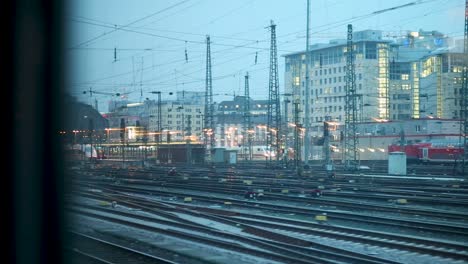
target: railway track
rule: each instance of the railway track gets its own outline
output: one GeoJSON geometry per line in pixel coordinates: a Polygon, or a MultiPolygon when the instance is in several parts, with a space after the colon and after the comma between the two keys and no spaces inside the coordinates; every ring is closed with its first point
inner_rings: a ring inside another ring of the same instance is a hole
{"type": "MultiPolygon", "coordinates": [[[[394,263],[378,258],[364,255],[360,258],[351,255],[360,255],[356,253],[348,252],[349,256],[342,254],[304,248],[299,246],[286,248],[289,245],[279,242],[274,245],[264,241],[256,239],[250,236],[242,236],[195,225],[191,225],[128,213],[85,206],[85,208],[73,209],[68,209],[73,213],[88,217],[106,221],[128,227],[132,227],[149,232],[181,239],[188,241],[200,243],[233,252],[233,253],[245,255],[281,263],[378,263],[394,263]],[[302,252],[293,249],[297,248],[302,248],[302,252]],[[157,222],[158,226],[153,225],[157,222]]],[[[299,239],[291,238],[286,236],[276,235],[275,238],[279,240],[287,238],[297,244],[305,241],[299,239]]]]}
{"type": "MultiPolygon", "coordinates": [[[[262,196],[262,201],[269,200],[287,201],[302,204],[311,203],[318,206],[332,206],[340,209],[354,211],[375,211],[401,214],[412,215],[417,215],[441,219],[439,218],[465,221],[468,220],[468,214],[461,212],[457,212],[417,207],[410,207],[392,204],[388,206],[388,200],[396,201],[402,196],[378,196],[380,201],[385,201],[379,203],[364,201],[361,199],[355,200],[331,198],[328,196],[347,197],[359,198],[359,194],[349,193],[342,193],[325,192],[325,197],[318,199],[297,196],[302,190],[291,189],[286,186],[281,186],[254,185],[256,184],[247,185],[239,183],[225,183],[204,181],[204,184],[200,183],[193,183],[188,180],[173,180],[171,181],[156,182],[145,180],[120,180],[121,185],[125,183],[135,186],[139,185],[161,187],[185,190],[203,190],[207,192],[232,195],[238,195],[243,193],[248,189],[260,189],[264,190],[264,196],[262,196]],[[287,190],[288,194],[278,194],[283,190],[287,190]],[[290,195],[289,192],[296,192],[294,196],[290,195]]],[[[443,203],[444,199],[432,199],[430,203],[443,203]]],[[[461,200],[456,200],[457,204],[466,204],[461,200]]],[[[425,198],[427,203],[429,198],[425,198]]]]}
{"type": "MultiPolygon", "coordinates": [[[[457,208],[464,208],[468,206],[468,190],[463,189],[463,186],[453,184],[454,188],[446,188],[442,191],[440,187],[436,190],[420,189],[421,182],[417,181],[418,187],[409,189],[388,189],[385,185],[373,183],[354,183],[354,180],[349,180],[353,183],[346,182],[332,181],[321,179],[286,179],[255,177],[249,177],[237,175],[231,175],[192,176],[188,176],[168,177],[163,174],[151,172],[136,172],[130,175],[114,175],[111,177],[124,181],[131,181],[136,184],[140,180],[149,180],[152,182],[144,182],[152,185],[166,185],[171,184],[176,187],[179,187],[174,184],[180,184],[187,189],[189,182],[194,189],[201,188],[211,188],[215,187],[226,192],[232,192],[236,189],[243,190],[247,188],[256,188],[278,193],[286,189],[291,193],[299,194],[309,189],[315,189],[319,186],[323,188],[326,195],[327,199],[322,199],[321,203],[328,203],[334,206],[339,205],[344,206],[346,202],[344,198],[349,199],[348,203],[358,203],[367,209],[373,206],[372,201],[379,202],[376,209],[381,211],[388,210],[394,210],[394,208],[389,208],[385,209],[389,202],[394,202],[398,199],[405,199],[410,201],[409,208],[419,204],[421,207],[415,209],[413,213],[421,215],[430,215],[432,212],[424,212],[424,206],[430,206],[431,210],[441,206],[444,208],[454,209],[453,218],[465,217],[457,208]],[[334,201],[329,197],[336,197],[342,201],[334,201]],[[245,181],[251,181],[250,186],[246,186],[245,181]],[[354,199],[359,202],[353,202],[354,199]],[[415,212],[419,208],[419,212],[415,212]]],[[[451,217],[451,213],[446,213],[443,217],[451,217]]],[[[401,207],[401,211],[411,210],[401,207]]],[[[402,182],[400,186],[407,184],[402,182]]],[[[286,199],[296,199],[294,198],[283,198],[286,199]]]]}
{"type": "Polygon", "coordinates": [[[85,263],[122,264],[147,264],[152,263],[173,264],[177,263],[160,257],[150,255],[146,253],[135,250],[131,248],[120,245],[81,233],[70,231],[68,234],[74,246],[65,249],[73,254],[71,261],[74,263],[83,263],[82,260],[86,260],[85,263]]]}
{"type": "MultiPolygon", "coordinates": [[[[370,245],[401,250],[404,252],[415,252],[459,260],[468,260],[468,256],[464,245],[439,241],[419,239],[410,237],[399,236],[377,232],[371,232],[363,230],[355,230],[337,227],[323,226],[312,225],[308,223],[283,219],[264,216],[252,215],[244,213],[234,216],[228,216],[230,211],[216,210],[211,210],[209,214],[204,213],[203,216],[211,219],[215,221],[220,221],[235,226],[259,227],[261,231],[255,230],[250,230],[255,234],[259,232],[265,233],[264,229],[270,229],[277,238],[279,233],[286,236],[301,237],[305,237],[309,236],[335,239],[349,241],[360,244],[364,243],[370,245]]],[[[124,201],[118,201],[131,206],[138,206],[142,209],[158,208],[158,210],[180,212],[180,209],[176,209],[175,205],[163,206],[136,198],[126,197],[124,201]],[[144,206],[137,204],[145,204],[144,206]]],[[[198,208],[186,205],[183,205],[179,207],[193,211],[193,215],[200,217],[200,212],[205,210],[198,208]]],[[[181,211],[186,213],[188,211],[181,211]]]]}
{"type": "Polygon", "coordinates": [[[92,181],[93,186],[98,186],[102,188],[106,188],[122,192],[126,192],[145,195],[155,195],[169,197],[179,197],[183,199],[183,197],[189,196],[198,201],[208,205],[219,204],[225,202],[229,202],[234,206],[241,208],[281,213],[301,215],[306,216],[321,214],[326,213],[329,218],[346,222],[356,222],[379,226],[391,226],[401,228],[407,228],[417,230],[423,232],[446,234],[461,236],[468,236],[468,229],[464,226],[451,225],[444,222],[440,222],[424,220],[413,220],[408,218],[385,216],[380,216],[335,210],[323,208],[317,209],[304,206],[297,206],[278,204],[273,204],[260,201],[247,201],[244,199],[236,199],[230,196],[223,196],[213,197],[213,194],[194,192],[189,192],[178,190],[167,190],[167,187],[163,190],[159,187],[137,186],[129,186],[100,184],[92,181]]]}
{"type": "MultiPolygon", "coordinates": [[[[468,200],[454,199],[435,197],[418,197],[406,195],[400,195],[396,196],[379,194],[364,194],[351,192],[333,191],[337,187],[323,190],[324,196],[320,199],[314,199],[314,204],[329,205],[346,209],[348,208],[364,210],[371,210],[389,212],[394,212],[427,216],[442,215],[446,218],[459,219],[468,219],[468,214],[461,212],[452,212],[441,210],[422,208],[408,207],[389,205],[389,201],[395,201],[398,199],[406,199],[414,203],[422,203],[432,205],[457,206],[463,208],[468,207],[468,200]]],[[[259,189],[264,190],[264,199],[274,199],[291,201],[296,202],[311,202],[309,198],[292,196],[289,194],[300,194],[307,190],[307,186],[299,189],[296,187],[290,188],[290,186],[280,186],[272,187],[267,185],[263,185],[252,184],[248,185],[240,183],[236,184],[230,183],[209,182],[199,183],[192,183],[186,180],[169,182],[164,182],[140,181],[130,180],[128,181],[121,181],[133,184],[140,184],[156,186],[164,186],[170,188],[194,190],[200,189],[213,192],[229,194],[237,194],[245,192],[248,189],[259,189]],[[283,190],[287,190],[289,195],[280,194],[283,190]]],[[[317,189],[311,186],[309,189],[317,189]]]]}
{"type": "MultiPolygon", "coordinates": [[[[468,215],[453,208],[464,208],[468,201],[468,186],[462,181],[423,179],[383,178],[373,179],[367,176],[345,175],[332,179],[321,176],[302,178],[293,177],[262,169],[235,170],[230,168],[212,170],[194,168],[192,172],[180,170],[178,176],[167,176],[165,169],[149,170],[87,170],[72,173],[71,182],[77,194],[84,199],[104,200],[155,214],[167,220],[165,230],[199,230],[204,233],[207,226],[191,219],[200,219],[240,228],[242,233],[228,239],[225,234],[203,234],[214,241],[205,241],[173,234],[164,235],[209,245],[245,255],[282,263],[286,260],[273,259],[254,252],[248,253],[216,245],[216,241],[226,241],[291,258],[299,257],[303,261],[310,258],[308,263],[324,263],[320,260],[329,260],[333,263],[412,263],[411,258],[421,260],[428,256],[434,257],[434,263],[468,263],[466,238],[468,234],[468,215]],[[247,189],[264,190],[260,200],[248,200],[242,197],[247,189]],[[319,198],[304,197],[304,192],[318,187],[323,190],[324,196],[319,198]],[[326,215],[329,221],[324,223],[308,221],[315,215],[326,215]],[[406,199],[411,202],[407,205],[398,205],[391,202],[397,199],[406,199]],[[185,197],[193,199],[192,203],[183,202],[185,197]],[[433,205],[441,208],[437,211],[429,207],[433,205]],[[378,258],[366,258],[375,253],[378,258]],[[356,259],[345,260],[349,256],[356,259]],[[422,203],[428,206],[415,206],[422,203]]],[[[83,207],[71,213],[149,231],[145,228],[133,226],[132,222],[155,222],[149,218],[137,220],[131,215],[103,216],[100,208],[83,207]],[[121,222],[123,217],[127,217],[128,223],[121,222]]],[[[108,208],[107,214],[115,213],[115,209],[108,208]]]]}

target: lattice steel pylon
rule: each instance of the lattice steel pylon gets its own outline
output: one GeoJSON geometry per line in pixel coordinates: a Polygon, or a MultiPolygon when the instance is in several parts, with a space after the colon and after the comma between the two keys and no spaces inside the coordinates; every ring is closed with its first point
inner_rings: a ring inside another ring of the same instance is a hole
{"type": "Polygon", "coordinates": [[[205,92],[205,98],[204,121],[204,143],[206,150],[206,157],[207,161],[211,161],[211,157],[212,151],[215,145],[214,112],[213,98],[212,81],[211,58],[210,41],[210,37],[208,34],[206,37],[207,50],[206,55],[206,69],[205,92]]]}
{"type": "Polygon", "coordinates": [[[245,99],[244,104],[244,126],[243,145],[245,157],[246,160],[252,160],[253,156],[252,142],[253,130],[251,118],[250,107],[249,83],[249,76],[248,71],[245,76],[245,82],[244,95],[245,99]]]}
{"type": "MultiPolygon", "coordinates": [[[[281,160],[279,158],[281,150],[281,116],[280,107],[279,88],[278,65],[277,53],[276,36],[276,26],[271,20],[271,25],[269,26],[271,33],[270,60],[269,85],[268,113],[267,130],[267,146],[271,153],[275,153],[276,164],[281,160]]],[[[269,155],[269,161],[272,162],[272,155],[269,155]]]]}
{"type": "Polygon", "coordinates": [[[468,162],[468,0],[465,0],[465,14],[464,37],[464,46],[462,80],[462,92],[461,109],[460,113],[461,119],[460,132],[461,142],[464,147],[464,154],[462,157],[462,164],[461,169],[462,175],[467,176],[468,172],[467,164],[468,162]]]}
{"type": "Polygon", "coordinates": [[[354,53],[353,46],[353,36],[352,25],[348,23],[346,58],[346,83],[345,90],[346,94],[345,101],[345,116],[344,149],[345,169],[356,169],[359,164],[359,159],[357,149],[358,142],[357,133],[357,111],[355,75],[354,53]]]}

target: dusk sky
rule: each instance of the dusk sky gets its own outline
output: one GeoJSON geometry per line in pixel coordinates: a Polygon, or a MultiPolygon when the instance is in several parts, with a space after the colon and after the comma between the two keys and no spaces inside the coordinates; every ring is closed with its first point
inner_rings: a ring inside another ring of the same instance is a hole
{"type": "MultiPolygon", "coordinates": [[[[94,104],[95,97],[99,103],[99,111],[107,111],[107,102],[118,97],[104,94],[128,93],[128,99],[137,102],[146,98],[154,99],[153,91],[161,91],[163,99],[171,99],[168,92],[183,91],[205,91],[206,35],[210,34],[212,43],[211,47],[214,101],[231,99],[233,94],[243,94],[245,72],[249,71],[251,96],[256,99],[268,99],[268,88],[270,32],[267,27],[272,19],[277,26],[277,38],[280,85],[280,92],[284,91],[284,59],[281,55],[305,49],[306,23],[306,0],[273,1],[269,0],[243,0],[233,1],[199,0],[139,0],[135,1],[113,0],[76,0],[71,2],[66,17],[69,30],[66,53],[69,65],[71,94],[78,97],[81,101],[94,104]],[[92,97],[82,92],[91,89],[101,93],[92,97]],[[114,48],[117,48],[116,59],[114,62],[114,48]]],[[[408,30],[415,31],[422,29],[428,31],[436,30],[454,38],[463,38],[464,0],[428,0],[424,1],[396,0],[311,0],[310,27],[310,44],[327,42],[331,39],[346,39],[346,25],[352,23],[354,31],[369,29],[384,30],[383,35],[392,38],[400,36],[408,30]],[[394,10],[381,11],[400,6],[394,10]]]]}

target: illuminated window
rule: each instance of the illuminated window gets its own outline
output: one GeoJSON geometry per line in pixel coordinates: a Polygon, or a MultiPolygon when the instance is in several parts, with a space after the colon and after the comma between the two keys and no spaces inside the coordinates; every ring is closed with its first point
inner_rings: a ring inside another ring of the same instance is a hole
{"type": "Polygon", "coordinates": [[[401,76],[401,80],[409,80],[409,74],[402,74],[401,76]]]}
{"type": "Polygon", "coordinates": [[[421,77],[426,77],[434,72],[435,58],[436,57],[432,57],[430,58],[429,58],[423,62],[422,69],[421,77]]]}
{"type": "Polygon", "coordinates": [[[299,86],[300,84],[300,77],[298,76],[293,78],[293,83],[295,86],[299,86]]]}

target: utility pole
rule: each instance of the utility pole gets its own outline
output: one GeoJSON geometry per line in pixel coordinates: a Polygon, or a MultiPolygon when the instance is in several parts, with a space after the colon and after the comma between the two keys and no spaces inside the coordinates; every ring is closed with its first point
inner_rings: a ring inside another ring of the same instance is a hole
{"type": "Polygon", "coordinates": [[[89,120],[88,118],[88,128],[89,130],[88,135],[90,142],[90,157],[91,163],[93,160],[93,139],[94,125],[94,121],[91,117],[89,120]]]}
{"type": "Polygon", "coordinates": [[[323,136],[324,138],[323,149],[325,156],[325,168],[328,174],[333,173],[331,172],[335,169],[333,167],[333,163],[331,158],[330,139],[330,123],[331,121],[329,117],[325,120],[324,125],[324,129],[323,136]]]}
{"type": "Polygon", "coordinates": [[[286,93],[282,95],[286,97],[284,97],[284,126],[285,140],[284,145],[285,153],[284,160],[287,168],[289,165],[288,158],[289,160],[289,153],[285,152],[289,150],[290,142],[288,137],[289,135],[288,116],[288,104],[292,102],[290,101],[288,97],[294,95],[290,93],[286,93]]]}
{"type": "Polygon", "coordinates": [[[172,159],[171,146],[171,137],[170,130],[167,131],[166,140],[168,146],[167,149],[167,163],[170,164],[172,163],[172,159]]]}
{"type": "Polygon", "coordinates": [[[155,141],[157,148],[157,158],[155,159],[159,160],[159,148],[161,143],[162,137],[162,121],[161,102],[161,91],[153,91],[152,94],[156,94],[158,95],[157,104],[157,130],[155,134],[155,141]]]}
{"type": "Polygon", "coordinates": [[[310,98],[309,81],[310,83],[309,66],[310,57],[309,50],[309,24],[310,18],[309,20],[310,6],[310,0],[307,0],[307,16],[306,45],[305,68],[305,110],[304,108],[305,114],[305,121],[304,148],[304,155],[305,165],[307,165],[309,160],[310,152],[310,108],[309,104],[310,102],[310,98]]]}
{"type": "Polygon", "coordinates": [[[357,150],[358,139],[356,134],[357,130],[356,121],[357,123],[357,112],[355,74],[354,53],[353,46],[353,36],[352,25],[348,24],[347,42],[346,59],[346,81],[345,114],[345,134],[344,146],[345,168],[354,170],[357,169],[359,161],[357,150]]]}
{"type": "Polygon", "coordinates": [[[461,169],[462,175],[466,176],[468,173],[467,162],[468,164],[468,0],[465,0],[465,14],[464,37],[464,49],[463,60],[462,83],[462,95],[460,117],[461,115],[460,133],[460,137],[463,137],[463,140],[459,140],[463,143],[464,153],[462,157],[462,165],[461,169]]]}
{"type": "MultiPolygon", "coordinates": [[[[277,56],[276,33],[276,26],[271,20],[271,25],[269,26],[271,33],[270,60],[269,85],[268,115],[267,130],[267,147],[269,147],[270,153],[274,153],[273,150],[275,151],[276,163],[279,163],[279,157],[281,150],[281,144],[280,140],[281,134],[281,114],[280,110],[279,89],[278,66],[277,56]]],[[[269,160],[271,164],[272,158],[269,154],[269,160]]]]}
{"type": "Polygon", "coordinates": [[[300,123],[299,122],[299,115],[300,111],[299,107],[300,101],[299,99],[295,99],[293,103],[294,105],[294,163],[297,175],[301,176],[302,172],[301,159],[301,146],[300,131],[302,127],[300,123]]]}
{"type": "Polygon", "coordinates": [[[208,162],[212,161],[211,153],[215,145],[214,124],[214,112],[213,97],[212,82],[211,59],[210,41],[210,37],[208,34],[206,37],[207,50],[206,55],[206,69],[205,92],[205,122],[204,126],[205,133],[204,140],[206,151],[206,158],[208,162]]]}
{"type": "Polygon", "coordinates": [[[147,160],[147,149],[148,135],[148,131],[146,126],[143,126],[143,135],[144,151],[143,168],[147,167],[146,166],[147,160]]]}
{"type": "Polygon", "coordinates": [[[252,130],[253,130],[252,126],[250,110],[250,105],[249,84],[249,76],[248,71],[245,76],[245,82],[244,95],[245,99],[244,104],[244,127],[243,148],[247,150],[245,153],[245,160],[252,160],[252,153],[253,155],[252,146],[252,130]],[[247,144],[247,149],[246,147],[247,144]]]}
{"type": "Polygon", "coordinates": [[[125,119],[123,118],[121,118],[120,123],[120,134],[122,153],[122,167],[125,168],[125,133],[126,128],[125,123],[125,119]]]}
{"type": "Polygon", "coordinates": [[[192,164],[192,160],[191,141],[191,115],[187,115],[187,123],[186,142],[186,153],[187,165],[191,165],[192,164]]]}

